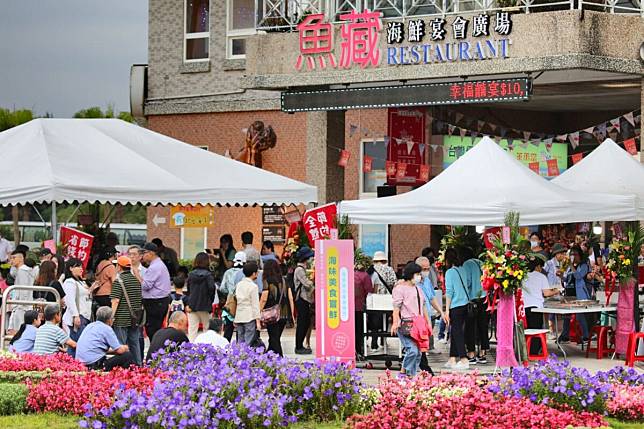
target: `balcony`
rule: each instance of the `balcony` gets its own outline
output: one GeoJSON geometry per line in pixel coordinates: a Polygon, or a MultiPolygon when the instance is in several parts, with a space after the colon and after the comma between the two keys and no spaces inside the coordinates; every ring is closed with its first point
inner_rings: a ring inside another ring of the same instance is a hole
{"type": "Polygon", "coordinates": [[[304,16],[312,14],[324,14],[329,22],[340,22],[339,16],[352,10],[370,10],[381,11],[384,19],[402,19],[410,17],[433,17],[460,14],[491,13],[501,10],[524,14],[561,10],[588,10],[616,14],[638,14],[644,18],[644,0],[483,0],[256,0],[257,20],[256,29],[266,31],[280,31],[285,32],[294,31],[304,16]]]}

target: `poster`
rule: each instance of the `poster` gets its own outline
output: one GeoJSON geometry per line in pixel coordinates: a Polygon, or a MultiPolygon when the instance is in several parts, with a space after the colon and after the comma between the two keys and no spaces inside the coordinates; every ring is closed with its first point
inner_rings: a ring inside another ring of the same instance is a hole
{"type": "Polygon", "coordinates": [[[337,208],[335,203],[331,203],[313,209],[307,210],[302,217],[303,224],[309,240],[312,244],[317,240],[329,238],[331,234],[331,229],[336,227],[337,208]]]}
{"type": "Polygon", "coordinates": [[[270,240],[274,244],[282,244],[286,241],[285,230],[284,226],[262,226],[262,241],[270,240]]]}
{"type": "Polygon", "coordinates": [[[337,361],[353,364],[355,360],[354,291],[353,240],[318,240],[315,247],[315,274],[316,336],[316,358],[324,360],[333,359],[337,361]]]}
{"type": "Polygon", "coordinates": [[[372,257],[376,251],[383,251],[388,254],[388,224],[366,224],[360,226],[360,247],[366,256],[372,257]]]}
{"type": "MultiPolygon", "coordinates": [[[[505,138],[499,141],[499,146],[508,151],[518,160],[528,167],[533,163],[539,163],[539,172],[541,176],[549,178],[554,177],[548,175],[547,159],[555,159],[559,174],[562,174],[567,169],[568,145],[561,143],[553,143],[551,148],[547,151],[546,144],[542,142],[535,145],[531,143],[524,147],[515,144],[513,150],[509,151],[508,146],[508,142],[505,138]]],[[[445,169],[482,139],[479,138],[473,140],[468,137],[463,139],[459,136],[444,136],[444,147],[443,168],[445,169]]]]}
{"type": "Polygon", "coordinates": [[[71,228],[62,225],[60,229],[61,243],[63,244],[65,251],[64,251],[67,258],[76,258],[82,261],[84,270],[86,270],[88,262],[89,262],[94,238],[93,236],[84,232],[71,228]]]}
{"type": "Polygon", "coordinates": [[[387,149],[387,161],[393,162],[398,170],[392,174],[387,168],[387,185],[419,186],[425,183],[420,177],[420,166],[425,163],[425,108],[410,109],[400,108],[388,108],[388,129],[389,143],[387,149]],[[401,164],[405,167],[401,172],[401,164]]]}
{"type": "Polygon", "coordinates": [[[170,208],[170,227],[181,228],[195,228],[213,226],[214,224],[214,208],[211,206],[204,206],[200,205],[192,206],[187,206],[177,205],[170,208]]]}
{"type": "Polygon", "coordinates": [[[265,225],[282,225],[286,223],[286,221],[281,207],[273,205],[271,206],[262,206],[262,223],[265,225]]]}

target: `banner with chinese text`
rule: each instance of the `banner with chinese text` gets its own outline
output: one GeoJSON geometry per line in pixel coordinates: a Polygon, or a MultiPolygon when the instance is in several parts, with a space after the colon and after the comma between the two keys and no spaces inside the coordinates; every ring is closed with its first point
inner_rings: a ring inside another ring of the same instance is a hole
{"type": "Polygon", "coordinates": [[[400,185],[405,186],[419,186],[427,182],[421,179],[420,166],[425,164],[425,108],[412,109],[398,108],[389,108],[388,113],[388,128],[389,144],[387,148],[387,161],[396,163],[397,169],[396,174],[387,174],[387,185],[392,186],[400,185]]]}
{"type": "Polygon", "coordinates": [[[355,363],[355,352],[354,299],[354,264],[353,240],[318,240],[315,247],[315,268],[316,342],[316,358],[326,360],[335,360],[351,364],[355,363]]]}
{"type": "Polygon", "coordinates": [[[331,233],[331,229],[336,227],[335,223],[337,215],[337,207],[335,203],[331,203],[306,211],[302,218],[303,225],[312,246],[317,240],[330,238],[331,233]]]}
{"type": "Polygon", "coordinates": [[[75,229],[63,226],[60,229],[61,242],[64,246],[66,258],[76,258],[82,261],[84,270],[86,268],[90,258],[94,237],[91,235],[75,229]]]}
{"type": "MultiPolygon", "coordinates": [[[[504,149],[510,153],[518,160],[528,167],[533,163],[539,163],[539,172],[541,176],[550,178],[548,171],[547,160],[552,159],[556,160],[558,172],[560,174],[567,170],[568,145],[564,143],[553,143],[549,151],[545,143],[541,142],[535,145],[531,143],[524,147],[515,144],[512,150],[509,149],[507,139],[501,139],[499,145],[504,149]]],[[[469,137],[463,138],[456,136],[444,136],[444,145],[443,168],[445,169],[482,139],[476,137],[473,142],[469,137]]]]}

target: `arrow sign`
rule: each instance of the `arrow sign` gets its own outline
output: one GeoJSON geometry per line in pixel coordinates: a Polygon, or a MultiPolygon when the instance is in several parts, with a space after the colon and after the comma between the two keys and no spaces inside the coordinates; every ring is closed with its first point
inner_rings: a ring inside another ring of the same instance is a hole
{"type": "Polygon", "coordinates": [[[152,221],[156,228],[157,226],[158,228],[159,224],[166,224],[166,218],[164,217],[159,217],[158,214],[155,213],[155,214],[152,220],[152,221]]]}

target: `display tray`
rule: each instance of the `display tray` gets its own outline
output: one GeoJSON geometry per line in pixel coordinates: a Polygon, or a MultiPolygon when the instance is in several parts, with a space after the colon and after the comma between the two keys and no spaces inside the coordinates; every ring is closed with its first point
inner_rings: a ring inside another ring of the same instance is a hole
{"type": "Polygon", "coordinates": [[[595,300],[548,300],[544,303],[545,307],[552,308],[570,309],[579,308],[584,308],[601,307],[602,305],[599,301],[595,300]]]}

